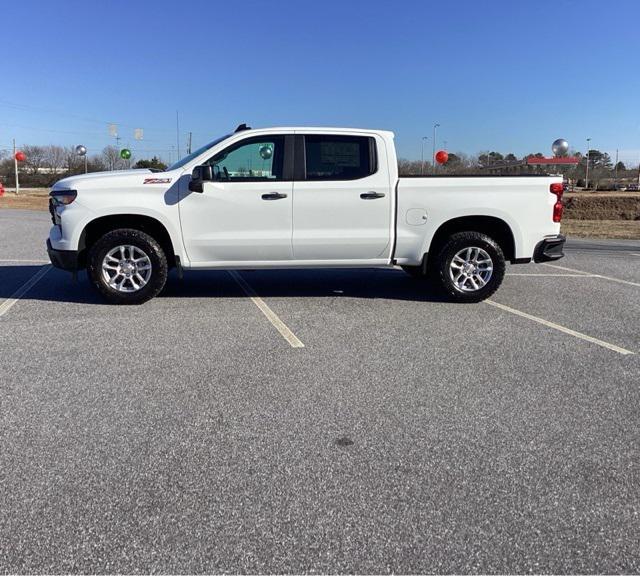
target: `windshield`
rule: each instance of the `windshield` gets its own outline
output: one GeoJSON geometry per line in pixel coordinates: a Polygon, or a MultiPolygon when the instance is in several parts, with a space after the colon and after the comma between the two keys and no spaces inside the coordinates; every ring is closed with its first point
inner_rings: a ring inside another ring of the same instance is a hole
{"type": "Polygon", "coordinates": [[[167,168],[167,172],[168,171],[180,168],[192,160],[216,145],[231,136],[231,133],[212,141],[205,145],[199,148],[187,156],[181,159],[167,168]]]}

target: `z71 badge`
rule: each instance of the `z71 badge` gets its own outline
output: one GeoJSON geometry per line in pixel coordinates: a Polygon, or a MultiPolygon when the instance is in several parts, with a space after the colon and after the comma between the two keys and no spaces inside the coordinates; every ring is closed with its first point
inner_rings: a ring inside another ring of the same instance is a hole
{"type": "Polygon", "coordinates": [[[143,183],[144,184],[166,184],[170,183],[172,179],[170,178],[146,178],[143,183]]]}

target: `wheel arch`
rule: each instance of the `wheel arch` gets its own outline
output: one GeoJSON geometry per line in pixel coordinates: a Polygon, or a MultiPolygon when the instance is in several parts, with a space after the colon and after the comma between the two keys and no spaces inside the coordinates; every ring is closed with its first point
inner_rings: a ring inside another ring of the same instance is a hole
{"type": "Polygon", "coordinates": [[[128,213],[99,216],[87,223],[81,232],[78,244],[79,260],[82,267],[86,266],[87,253],[96,241],[105,234],[113,230],[125,228],[139,230],[152,236],[161,246],[166,256],[169,267],[174,267],[176,263],[176,246],[167,227],[158,219],[148,215],[128,213]]]}
{"type": "Polygon", "coordinates": [[[513,229],[505,220],[495,216],[481,215],[469,215],[467,216],[462,216],[451,219],[441,224],[432,237],[428,251],[428,258],[430,259],[436,256],[440,248],[444,243],[448,237],[455,233],[466,231],[483,233],[490,237],[498,243],[507,261],[513,262],[516,258],[516,241],[513,229]]]}

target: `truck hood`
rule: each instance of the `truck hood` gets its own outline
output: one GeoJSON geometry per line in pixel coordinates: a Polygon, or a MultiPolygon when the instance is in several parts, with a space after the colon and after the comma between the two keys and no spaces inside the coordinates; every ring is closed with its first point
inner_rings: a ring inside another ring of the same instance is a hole
{"type": "Polygon", "coordinates": [[[58,181],[52,187],[52,191],[68,189],[97,188],[110,188],[117,189],[118,186],[134,186],[146,184],[164,184],[168,186],[172,182],[179,176],[178,171],[166,172],[153,172],[148,169],[137,169],[133,170],[128,170],[101,172],[71,176],[58,181]]]}

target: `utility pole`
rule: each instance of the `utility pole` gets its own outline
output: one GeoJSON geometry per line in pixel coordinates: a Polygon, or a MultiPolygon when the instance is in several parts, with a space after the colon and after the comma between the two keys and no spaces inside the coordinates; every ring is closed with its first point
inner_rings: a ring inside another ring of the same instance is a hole
{"type": "Polygon", "coordinates": [[[20,194],[19,193],[19,182],[18,167],[18,163],[16,155],[16,148],[15,139],[13,139],[13,151],[14,161],[15,177],[16,195],[20,194]]]}
{"type": "Polygon", "coordinates": [[[424,158],[424,145],[426,140],[427,142],[428,138],[429,137],[423,136],[422,138],[421,157],[421,169],[420,174],[423,175],[424,173],[424,163],[425,165],[424,158]]]}
{"type": "Polygon", "coordinates": [[[176,109],[176,135],[177,141],[176,139],[177,147],[177,158],[179,161],[180,157],[180,148],[179,127],[179,113],[176,109]]]}
{"type": "Polygon", "coordinates": [[[436,170],[436,163],[435,159],[436,151],[436,134],[437,128],[441,126],[440,125],[439,123],[435,123],[433,127],[433,143],[432,164],[432,169],[434,174],[436,170]]]}
{"type": "Polygon", "coordinates": [[[589,158],[590,142],[591,138],[586,139],[587,143],[587,147],[586,166],[585,187],[585,189],[588,189],[588,184],[589,164],[589,158]]]}
{"type": "Polygon", "coordinates": [[[618,188],[618,184],[617,186],[618,180],[618,154],[619,150],[617,148],[616,150],[616,156],[614,170],[614,189],[617,190],[618,188]]]}
{"type": "Polygon", "coordinates": [[[187,154],[190,155],[192,151],[192,133],[190,130],[188,140],[188,147],[187,154]]]}

